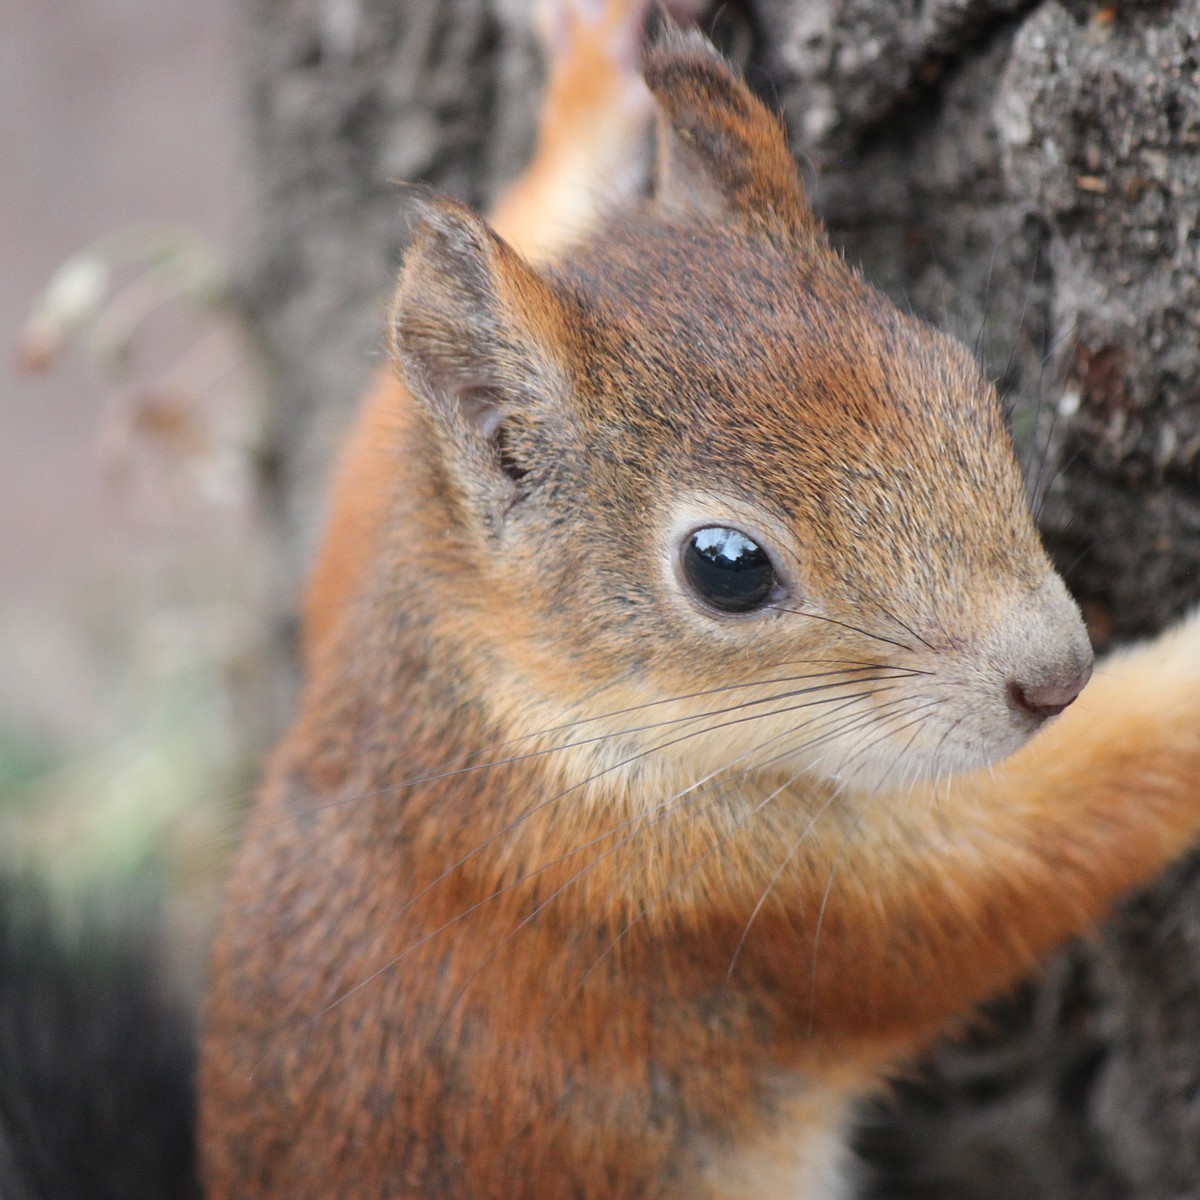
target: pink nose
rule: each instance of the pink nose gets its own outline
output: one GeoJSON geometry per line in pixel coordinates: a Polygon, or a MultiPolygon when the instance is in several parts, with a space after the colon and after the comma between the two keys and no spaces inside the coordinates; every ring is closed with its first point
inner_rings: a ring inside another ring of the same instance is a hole
{"type": "Polygon", "coordinates": [[[1092,673],[1092,661],[1088,662],[1070,677],[1037,684],[1023,683],[1015,680],[1009,681],[1008,690],[1010,700],[1014,707],[1040,719],[1045,719],[1058,714],[1075,700],[1089,680],[1092,673]]]}

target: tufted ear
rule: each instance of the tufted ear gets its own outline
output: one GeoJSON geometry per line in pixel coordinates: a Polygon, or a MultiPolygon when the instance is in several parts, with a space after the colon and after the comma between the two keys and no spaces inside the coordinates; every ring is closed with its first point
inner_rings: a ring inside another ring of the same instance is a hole
{"type": "Polygon", "coordinates": [[[781,124],[750,91],[712,44],[696,30],[683,31],[660,13],[660,32],[644,58],[644,77],[659,109],[655,196],[661,205],[670,210],[712,218],[735,214],[765,220],[801,234],[817,233],[818,224],[808,205],[781,124]]]}
{"type": "Polygon", "coordinates": [[[535,484],[551,426],[562,421],[559,399],[566,384],[560,364],[569,325],[564,307],[546,283],[468,207],[448,198],[416,200],[418,223],[400,275],[389,322],[392,351],[402,378],[429,416],[448,471],[463,496],[476,505],[492,533],[535,484]]]}

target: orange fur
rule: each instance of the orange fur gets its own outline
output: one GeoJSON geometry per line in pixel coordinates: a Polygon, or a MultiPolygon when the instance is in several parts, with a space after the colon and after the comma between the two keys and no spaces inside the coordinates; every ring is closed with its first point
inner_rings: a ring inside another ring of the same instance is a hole
{"type": "MultiPolygon", "coordinates": [[[[655,198],[592,210],[579,243],[537,242],[539,206],[556,207],[578,171],[562,148],[627,75],[609,37],[629,8],[611,0],[595,27],[577,14],[571,46],[595,33],[613,76],[573,106],[553,90],[539,160],[502,217],[525,256],[459,204],[430,201],[404,266],[390,328],[401,382],[380,383],[344,456],[329,529],[308,596],[309,680],[296,724],[278,751],[233,876],[215,954],[201,1074],[201,1133],[211,1197],[721,1198],[834,1196],[847,1103],[981,998],[1005,986],[1200,832],[1200,622],[1110,662],[1071,710],[1048,727],[1013,695],[1072,693],[1091,663],[1080,621],[1035,536],[993,392],[961,347],[895,311],[828,248],[786,161],[780,129],[700,38],[670,33],[645,64],[661,117],[655,198]],[[677,565],[689,531],[712,524],[740,528],[771,549],[784,600],[741,619],[719,619],[688,592],[677,565]]],[[[624,130],[627,158],[641,154],[641,130],[624,130]]]]}

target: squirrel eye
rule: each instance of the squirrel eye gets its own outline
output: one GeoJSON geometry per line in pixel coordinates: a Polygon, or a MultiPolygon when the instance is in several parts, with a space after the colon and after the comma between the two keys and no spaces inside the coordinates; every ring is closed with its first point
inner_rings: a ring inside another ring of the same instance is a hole
{"type": "Polygon", "coordinates": [[[696,595],[711,607],[725,613],[742,614],[763,606],[777,587],[775,572],[768,554],[746,535],[727,527],[714,526],[699,529],[690,535],[682,550],[683,574],[696,595]]]}

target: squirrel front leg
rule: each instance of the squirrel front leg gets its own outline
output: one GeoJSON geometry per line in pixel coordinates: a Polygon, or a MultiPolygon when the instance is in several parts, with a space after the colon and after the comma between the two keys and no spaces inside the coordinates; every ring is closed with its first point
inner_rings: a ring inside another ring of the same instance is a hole
{"type": "Polygon", "coordinates": [[[1200,617],[1200,612],[1153,642],[1110,656],[1074,705],[1017,754],[994,769],[870,802],[857,829],[847,834],[846,858],[829,890],[814,962],[814,1022],[888,1039],[923,1042],[957,1014],[1023,976],[1060,942],[1090,929],[1122,894],[1149,879],[1200,835],[1200,617]],[[855,960],[853,972],[838,950],[843,944],[855,960]]]}

